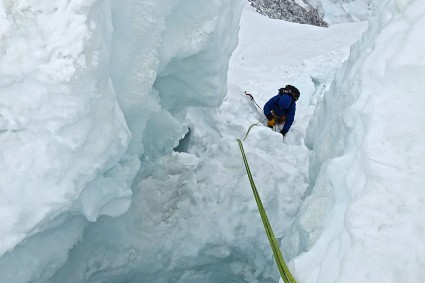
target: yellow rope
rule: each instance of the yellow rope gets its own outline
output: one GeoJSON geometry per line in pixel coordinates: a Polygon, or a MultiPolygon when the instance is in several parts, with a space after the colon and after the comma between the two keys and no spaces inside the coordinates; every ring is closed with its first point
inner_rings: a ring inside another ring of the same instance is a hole
{"type": "Polygon", "coordinates": [[[245,166],[251,186],[257,205],[268,239],[273,252],[274,257],[281,276],[285,283],[296,283],[295,279],[290,272],[285,262],[277,242],[277,240],[274,234],[266,213],[257,190],[253,179],[243,147],[241,140],[237,139],[241,151],[245,166]]]}

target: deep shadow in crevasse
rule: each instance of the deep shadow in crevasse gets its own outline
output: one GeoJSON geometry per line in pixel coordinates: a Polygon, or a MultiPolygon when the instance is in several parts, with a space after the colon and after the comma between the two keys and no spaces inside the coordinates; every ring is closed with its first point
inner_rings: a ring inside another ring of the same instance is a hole
{"type": "Polygon", "coordinates": [[[178,146],[173,149],[173,151],[178,152],[183,152],[187,153],[188,151],[191,134],[191,131],[189,127],[188,130],[184,137],[180,140],[178,146]]]}

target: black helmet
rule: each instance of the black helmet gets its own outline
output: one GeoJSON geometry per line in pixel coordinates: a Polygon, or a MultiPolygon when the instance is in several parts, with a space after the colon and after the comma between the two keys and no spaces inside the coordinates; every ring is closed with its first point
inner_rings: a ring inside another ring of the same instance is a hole
{"type": "Polygon", "coordinates": [[[285,92],[290,94],[296,102],[299,99],[300,95],[300,94],[299,90],[295,87],[291,85],[286,85],[284,89],[286,90],[285,92]]]}

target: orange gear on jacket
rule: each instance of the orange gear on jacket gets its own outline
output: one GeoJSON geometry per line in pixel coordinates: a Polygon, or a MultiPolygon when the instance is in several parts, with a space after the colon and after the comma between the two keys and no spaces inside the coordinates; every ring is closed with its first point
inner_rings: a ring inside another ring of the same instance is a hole
{"type": "Polygon", "coordinates": [[[273,119],[269,121],[268,122],[267,126],[269,127],[273,127],[275,124],[275,119],[273,119]]]}

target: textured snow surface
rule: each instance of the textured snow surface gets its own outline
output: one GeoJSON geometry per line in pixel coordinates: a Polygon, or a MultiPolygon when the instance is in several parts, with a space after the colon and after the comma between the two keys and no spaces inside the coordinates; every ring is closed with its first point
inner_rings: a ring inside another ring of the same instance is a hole
{"type": "Polygon", "coordinates": [[[425,86],[423,79],[425,62],[425,41],[421,33],[425,25],[425,3],[421,1],[387,1],[378,16],[371,21],[369,29],[359,42],[352,47],[349,59],[337,73],[333,84],[317,107],[308,129],[306,143],[313,150],[310,162],[310,195],[303,204],[293,236],[299,240],[299,251],[309,251],[295,258],[296,270],[311,270],[307,273],[300,272],[298,278],[303,282],[423,282],[425,278],[425,247],[422,243],[425,235],[423,202],[425,198],[423,177],[425,173],[425,151],[420,141],[424,140],[423,110],[425,106],[423,97],[425,86]],[[316,223],[311,226],[312,218],[316,223]]]}
{"type": "Polygon", "coordinates": [[[189,1],[64,1],[21,0],[23,1],[0,1],[0,171],[0,238],[0,281],[13,282],[44,281],[66,261],[69,249],[80,239],[88,221],[96,221],[99,216],[117,216],[128,210],[132,195],[132,184],[140,167],[147,166],[148,161],[170,153],[187,130],[184,120],[186,108],[191,105],[211,106],[219,104],[225,94],[228,60],[237,43],[238,24],[242,5],[241,1],[218,0],[209,2],[189,1]]]}

